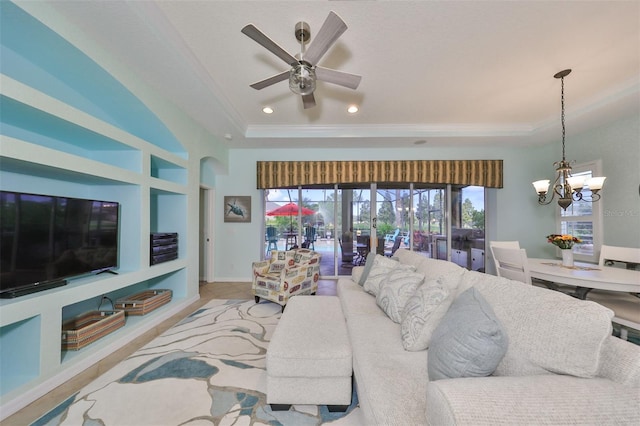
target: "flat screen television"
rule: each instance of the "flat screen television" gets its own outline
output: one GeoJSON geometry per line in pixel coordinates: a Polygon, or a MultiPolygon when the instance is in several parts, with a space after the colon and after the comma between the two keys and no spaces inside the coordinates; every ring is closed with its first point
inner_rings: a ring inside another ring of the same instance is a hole
{"type": "Polygon", "coordinates": [[[15,297],[63,285],[68,278],[87,274],[115,270],[118,265],[119,212],[119,202],[102,201],[4,191],[0,191],[0,297],[5,298],[15,297]]]}

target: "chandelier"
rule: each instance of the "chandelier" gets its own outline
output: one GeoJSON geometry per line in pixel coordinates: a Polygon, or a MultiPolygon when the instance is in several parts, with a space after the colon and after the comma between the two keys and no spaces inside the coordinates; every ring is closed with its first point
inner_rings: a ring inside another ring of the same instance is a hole
{"type": "Polygon", "coordinates": [[[554,163],[557,175],[553,185],[553,192],[551,192],[551,197],[547,200],[547,195],[549,191],[550,180],[539,180],[532,183],[538,195],[538,203],[542,205],[547,205],[551,203],[556,196],[558,196],[558,205],[565,210],[571,205],[573,201],[582,201],[593,202],[598,201],[601,197],[599,193],[604,183],[605,177],[594,177],[588,178],[583,175],[572,176],[571,171],[572,169],[571,164],[576,161],[567,161],[565,157],[565,119],[564,96],[564,78],[571,73],[571,69],[566,69],[555,74],[554,77],[561,80],[561,108],[562,138],[562,160],[554,163]],[[591,194],[590,196],[583,194],[582,191],[585,186],[590,190],[591,194]]]}

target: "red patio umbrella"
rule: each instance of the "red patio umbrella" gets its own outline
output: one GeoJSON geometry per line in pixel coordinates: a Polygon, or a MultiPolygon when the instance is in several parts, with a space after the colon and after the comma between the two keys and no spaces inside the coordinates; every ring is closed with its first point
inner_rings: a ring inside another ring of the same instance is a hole
{"type": "MultiPolygon", "coordinates": [[[[298,215],[299,206],[295,203],[291,202],[287,204],[270,211],[265,214],[268,216],[289,216],[293,217],[298,215]]],[[[304,207],[302,207],[302,215],[312,215],[316,213],[315,211],[304,207]]],[[[291,230],[293,221],[291,217],[291,230]]]]}

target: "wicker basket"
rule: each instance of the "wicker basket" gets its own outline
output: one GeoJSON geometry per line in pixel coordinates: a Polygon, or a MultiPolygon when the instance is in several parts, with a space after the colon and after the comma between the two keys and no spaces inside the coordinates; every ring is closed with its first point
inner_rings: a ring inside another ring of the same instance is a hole
{"type": "Polygon", "coordinates": [[[172,290],[159,289],[157,290],[148,290],[117,300],[115,304],[114,309],[122,310],[126,312],[126,315],[144,315],[171,301],[172,297],[172,290]]]}
{"type": "Polygon", "coordinates": [[[62,326],[62,350],[78,350],[122,327],[125,325],[125,315],[123,311],[92,311],[65,322],[62,326]]]}

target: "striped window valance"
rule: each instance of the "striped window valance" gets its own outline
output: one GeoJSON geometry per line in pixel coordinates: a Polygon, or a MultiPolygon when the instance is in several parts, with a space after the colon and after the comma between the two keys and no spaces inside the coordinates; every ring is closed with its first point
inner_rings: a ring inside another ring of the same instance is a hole
{"type": "Polygon", "coordinates": [[[468,185],[495,188],[503,188],[503,160],[400,160],[398,161],[257,161],[257,189],[280,188],[290,188],[300,186],[370,183],[411,183],[468,185]]]}

